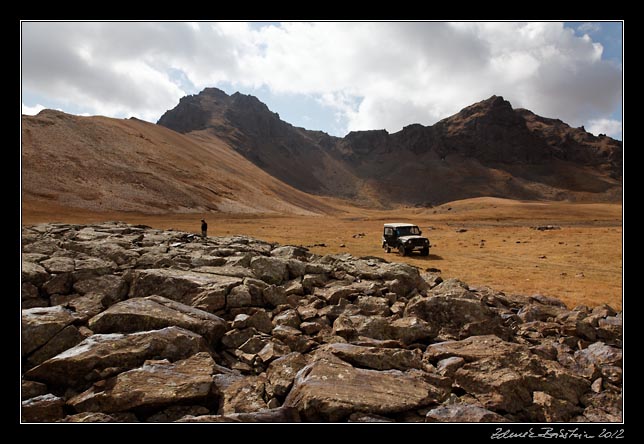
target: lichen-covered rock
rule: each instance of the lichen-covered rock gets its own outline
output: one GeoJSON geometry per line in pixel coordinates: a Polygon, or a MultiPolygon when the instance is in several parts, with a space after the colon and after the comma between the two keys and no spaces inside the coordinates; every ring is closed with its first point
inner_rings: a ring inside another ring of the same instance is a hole
{"type": "Polygon", "coordinates": [[[397,370],[381,371],[357,369],[348,364],[342,364],[325,360],[317,360],[301,369],[297,374],[294,385],[284,403],[285,406],[297,408],[301,416],[306,420],[319,421],[337,421],[347,418],[351,412],[371,413],[384,415],[413,409],[439,402],[447,396],[446,392],[431,385],[419,377],[407,375],[397,370]]]}
{"type": "Polygon", "coordinates": [[[148,359],[168,359],[172,361],[185,358],[201,351],[208,351],[205,341],[199,334],[177,327],[168,327],[163,329],[127,334],[94,334],[77,345],[49,359],[26,372],[25,378],[59,386],[82,387],[92,382],[106,378],[141,365],[148,359]]]}
{"type": "Polygon", "coordinates": [[[454,404],[443,405],[428,411],[425,418],[425,422],[467,423],[472,422],[476,423],[485,422],[508,422],[508,420],[499,414],[475,405],[458,403],[454,404]]]}
{"type": "Polygon", "coordinates": [[[212,376],[214,369],[214,362],[208,353],[201,352],[186,359],[171,363],[166,360],[146,361],[142,367],[124,372],[112,378],[98,382],[86,391],[70,399],[67,403],[78,412],[87,411],[112,413],[132,410],[157,408],[175,403],[198,402],[205,401],[210,394],[212,383],[212,376]]]}
{"type": "Polygon", "coordinates": [[[96,333],[130,333],[140,331],[155,330],[171,326],[181,327],[199,334],[212,343],[219,341],[227,329],[225,321],[217,316],[199,309],[159,296],[149,296],[142,298],[133,298],[117,303],[89,320],[88,327],[96,333]]]}

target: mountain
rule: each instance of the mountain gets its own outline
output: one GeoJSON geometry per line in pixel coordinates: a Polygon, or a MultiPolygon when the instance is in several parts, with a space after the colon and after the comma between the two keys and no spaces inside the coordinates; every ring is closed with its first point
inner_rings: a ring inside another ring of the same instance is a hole
{"type": "Polygon", "coordinates": [[[184,97],[177,106],[163,115],[157,123],[184,134],[208,134],[223,139],[240,154],[271,175],[307,193],[350,198],[361,204],[387,206],[399,203],[421,205],[438,204],[457,199],[486,196],[526,199],[539,199],[599,201],[617,201],[621,199],[622,159],[622,143],[606,136],[597,137],[580,128],[572,128],[560,120],[541,117],[525,109],[513,109],[509,102],[498,96],[492,96],[430,126],[412,124],[393,134],[383,130],[351,132],[342,139],[321,132],[295,127],[283,121],[257,98],[237,93],[229,95],[215,88],[207,88],[199,94],[184,97]]]}
{"type": "Polygon", "coordinates": [[[333,211],[332,207],[314,197],[281,182],[259,168],[229,147],[226,142],[213,135],[195,134],[185,136],[161,126],[135,119],[117,119],[102,117],[82,117],[44,109],[37,116],[22,116],[22,203],[33,210],[53,205],[65,208],[73,207],[101,211],[132,211],[148,213],[218,211],[236,213],[258,212],[265,213],[318,214],[333,211]]]}

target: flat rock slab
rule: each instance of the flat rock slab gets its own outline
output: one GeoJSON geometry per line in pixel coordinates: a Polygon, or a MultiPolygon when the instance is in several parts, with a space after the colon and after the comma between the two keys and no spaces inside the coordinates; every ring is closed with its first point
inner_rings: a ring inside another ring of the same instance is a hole
{"type": "Polygon", "coordinates": [[[230,422],[237,423],[297,423],[301,422],[297,409],[286,407],[280,407],[278,408],[249,413],[234,413],[226,415],[213,415],[191,416],[186,416],[175,422],[217,423],[226,423],[230,422]]]}
{"type": "Polygon", "coordinates": [[[490,422],[509,422],[506,418],[496,413],[478,406],[467,404],[451,404],[438,407],[431,410],[426,414],[425,422],[471,423],[490,422]]]}
{"type": "Polygon", "coordinates": [[[242,284],[243,278],[218,275],[214,274],[172,269],[148,269],[144,270],[135,270],[130,286],[130,297],[143,297],[153,295],[157,295],[211,312],[225,307],[226,296],[233,287],[242,284]]]}
{"type": "Polygon", "coordinates": [[[334,343],[320,347],[315,353],[328,352],[354,366],[364,368],[368,368],[378,370],[388,370],[392,369],[407,370],[411,368],[420,369],[423,367],[421,359],[423,355],[417,351],[398,348],[391,348],[369,347],[343,343],[334,343]]]}
{"type": "Polygon", "coordinates": [[[72,323],[76,318],[72,312],[59,305],[54,307],[39,307],[22,310],[21,322],[22,330],[22,336],[21,340],[22,348],[22,355],[26,356],[45,344],[68,325],[72,323]]]}
{"type": "Polygon", "coordinates": [[[116,304],[89,320],[89,328],[96,333],[127,333],[153,330],[171,326],[177,326],[199,334],[212,343],[218,342],[227,330],[226,322],[217,316],[199,309],[172,300],[164,297],[155,295],[141,298],[134,298],[123,301],[116,304]]]}
{"type": "Polygon", "coordinates": [[[175,403],[204,401],[209,396],[212,384],[212,375],[215,363],[208,353],[202,352],[183,360],[172,363],[165,361],[149,361],[139,368],[124,372],[115,377],[97,383],[88,390],[69,400],[67,404],[74,408],[78,412],[88,411],[109,413],[140,409],[149,409],[158,408],[175,403]]]}
{"type": "Polygon", "coordinates": [[[493,335],[482,335],[480,336],[473,336],[460,341],[448,341],[432,344],[426,349],[424,356],[430,361],[435,362],[452,357],[460,357],[470,362],[490,357],[500,357],[520,353],[525,354],[529,352],[528,346],[522,345],[505,341],[493,335]]]}
{"type": "Polygon", "coordinates": [[[356,412],[379,414],[388,414],[406,411],[435,403],[446,396],[444,392],[420,378],[396,370],[384,371],[357,369],[349,365],[320,359],[311,363],[298,372],[292,389],[284,402],[285,406],[297,408],[303,418],[310,421],[339,421],[356,412]]]}
{"type": "Polygon", "coordinates": [[[53,422],[63,418],[64,417],[63,408],[65,403],[63,399],[50,393],[22,401],[21,410],[21,417],[23,422],[53,422]]]}
{"type": "Polygon", "coordinates": [[[82,387],[90,383],[139,366],[149,359],[168,359],[172,361],[185,358],[201,351],[207,351],[206,341],[199,334],[177,327],[168,327],[163,329],[127,334],[96,334],[87,338],[77,345],[31,369],[25,374],[25,378],[44,382],[48,384],[76,387],[82,387]]]}

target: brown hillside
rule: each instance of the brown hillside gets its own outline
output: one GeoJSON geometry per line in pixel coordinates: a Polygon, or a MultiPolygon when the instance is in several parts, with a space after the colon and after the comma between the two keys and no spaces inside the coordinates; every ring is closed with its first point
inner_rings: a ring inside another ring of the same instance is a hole
{"type": "Polygon", "coordinates": [[[79,117],[56,111],[44,110],[36,116],[22,116],[22,182],[23,204],[38,208],[38,202],[99,211],[135,211],[147,213],[219,212],[242,213],[250,212],[311,215],[332,211],[332,207],[275,179],[227,146],[225,142],[212,135],[201,134],[187,137],[163,127],[135,119],[122,120],[103,117],[79,117]]]}

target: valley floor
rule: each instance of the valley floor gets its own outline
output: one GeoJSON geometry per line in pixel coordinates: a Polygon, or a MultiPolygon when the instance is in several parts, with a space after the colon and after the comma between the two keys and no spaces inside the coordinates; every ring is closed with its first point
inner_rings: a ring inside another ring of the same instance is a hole
{"type": "Polygon", "coordinates": [[[561,299],[571,308],[581,304],[594,306],[606,303],[619,311],[623,307],[623,259],[622,205],[616,204],[588,204],[553,202],[524,202],[491,198],[479,198],[449,203],[433,208],[401,208],[396,210],[378,211],[334,204],[339,212],[334,216],[315,216],[236,215],[221,213],[168,214],[104,213],[57,207],[51,204],[23,202],[22,223],[26,225],[44,222],[88,223],[115,220],[155,227],[200,233],[200,218],[208,220],[210,236],[242,234],[282,244],[304,245],[317,254],[348,253],[357,256],[379,256],[391,261],[406,262],[424,269],[439,268],[443,278],[458,278],[472,286],[489,286],[496,290],[527,295],[540,294],[561,299]],[[418,224],[433,245],[429,257],[401,257],[396,253],[386,253],[380,248],[382,225],[387,222],[409,222],[418,224]],[[539,231],[532,227],[553,224],[561,229],[539,231]]]}

